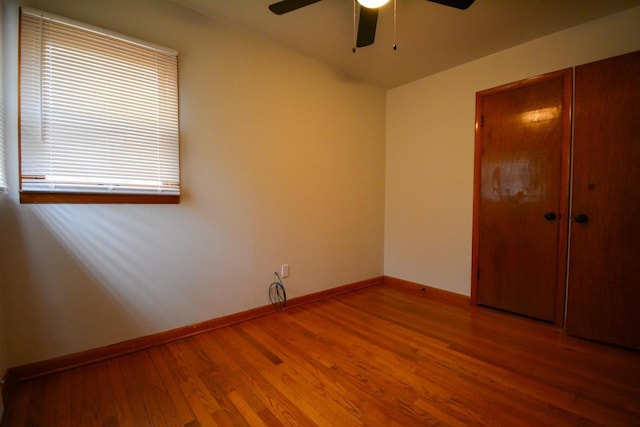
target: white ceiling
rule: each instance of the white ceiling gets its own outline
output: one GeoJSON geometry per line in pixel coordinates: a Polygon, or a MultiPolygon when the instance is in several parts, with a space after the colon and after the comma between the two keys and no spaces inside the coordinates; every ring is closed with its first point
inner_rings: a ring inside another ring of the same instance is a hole
{"type": "Polygon", "coordinates": [[[389,89],[542,36],[639,5],[640,0],[477,0],[468,10],[461,10],[422,0],[397,0],[397,51],[393,50],[394,37],[393,0],[380,10],[375,44],[352,52],[354,33],[354,13],[353,0],[324,0],[281,16],[269,12],[268,5],[277,0],[170,0],[197,11],[225,24],[259,35],[330,66],[348,76],[389,89]]]}

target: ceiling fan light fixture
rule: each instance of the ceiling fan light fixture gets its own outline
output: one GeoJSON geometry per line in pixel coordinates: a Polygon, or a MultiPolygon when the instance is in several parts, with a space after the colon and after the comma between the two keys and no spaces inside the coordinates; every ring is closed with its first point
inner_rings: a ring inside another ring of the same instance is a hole
{"type": "Polygon", "coordinates": [[[357,0],[357,1],[361,6],[372,9],[375,9],[383,6],[391,0],[357,0]]]}

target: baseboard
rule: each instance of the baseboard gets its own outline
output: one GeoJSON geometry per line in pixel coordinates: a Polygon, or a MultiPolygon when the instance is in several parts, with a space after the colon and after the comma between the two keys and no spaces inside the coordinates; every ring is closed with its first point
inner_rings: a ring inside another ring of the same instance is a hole
{"type": "MultiPolygon", "coordinates": [[[[186,326],[118,343],[102,347],[47,360],[10,368],[7,373],[3,385],[3,396],[10,391],[10,385],[23,381],[107,360],[175,341],[254,319],[274,313],[273,307],[268,305],[186,326]]],[[[287,300],[287,307],[290,308],[310,303],[368,287],[384,283],[384,276],[350,284],[287,300]]]]}
{"type": "Polygon", "coordinates": [[[358,282],[330,289],[299,297],[287,301],[287,307],[293,307],[307,304],[325,299],[372,286],[384,284],[384,276],[378,277],[358,282]]]}
{"type": "Polygon", "coordinates": [[[470,306],[470,297],[463,295],[440,289],[388,276],[384,276],[384,284],[403,289],[413,293],[418,293],[428,298],[439,301],[444,303],[462,306],[470,306]]]}

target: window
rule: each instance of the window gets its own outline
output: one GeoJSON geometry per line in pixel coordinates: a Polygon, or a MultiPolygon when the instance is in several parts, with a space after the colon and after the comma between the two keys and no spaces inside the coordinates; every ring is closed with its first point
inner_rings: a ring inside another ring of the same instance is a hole
{"type": "MultiPolygon", "coordinates": [[[[2,63],[0,63],[0,195],[6,193],[8,188],[7,186],[5,166],[4,141],[4,110],[3,89],[4,87],[2,63]]],[[[3,27],[2,6],[0,3],[0,60],[4,60],[3,53],[3,39],[2,41],[3,27]]]]}
{"type": "Polygon", "coordinates": [[[89,202],[178,203],[180,193],[179,161],[177,70],[177,54],[173,51],[27,8],[22,8],[20,23],[20,196],[22,202],[89,202]]]}

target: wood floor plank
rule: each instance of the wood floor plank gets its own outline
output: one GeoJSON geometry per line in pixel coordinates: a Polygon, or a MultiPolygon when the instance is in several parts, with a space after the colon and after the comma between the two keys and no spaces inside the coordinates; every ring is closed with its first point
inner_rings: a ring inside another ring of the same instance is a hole
{"type": "MultiPolygon", "coordinates": [[[[365,409],[365,418],[372,413],[376,423],[390,423],[394,418],[402,425],[421,420],[429,414],[409,414],[405,411],[397,412],[391,418],[387,412],[394,412],[399,405],[407,408],[411,408],[406,399],[411,399],[398,390],[404,386],[393,379],[384,375],[380,371],[386,368],[381,365],[373,368],[367,354],[359,354],[359,347],[349,345],[349,349],[327,338],[328,335],[312,333],[313,322],[307,323],[297,316],[295,321],[287,323],[287,328],[280,328],[271,336],[275,339],[284,339],[281,344],[295,347],[300,354],[308,353],[311,359],[321,360],[331,366],[332,377],[334,381],[341,381],[351,394],[358,397],[358,405],[365,409]]],[[[339,330],[334,330],[333,334],[337,334],[339,330]]],[[[289,320],[281,319],[281,322],[289,320]]]]}
{"type": "Polygon", "coordinates": [[[255,340],[283,359],[284,367],[288,372],[298,378],[306,389],[310,390],[309,398],[313,400],[321,399],[314,404],[329,410],[334,413],[333,417],[341,419],[346,424],[352,421],[357,425],[363,414],[355,404],[349,399],[347,390],[325,373],[325,365],[316,366],[305,357],[301,358],[298,350],[282,344],[279,340],[273,338],[273,333],[277,336],[278,332],[269,329],[269,322],[258,321],[245,324],[247,334],[253,335],[255,340]]]}
{"type": "MultiPolygon", "coordinates": [[[[68,376],[68,381],[64,382],[64,386],[59,386],[51,393],[58,393],[58,403],[50,406],[58,406],[68,411],[65,418],[54,424],[73,426],[77,425],[76,420],[81,419],[86,426],[118,426],[118,420],[108,364],[104,362],[78,368],[49,377],[52,378],[59,377],[63,379],[68,376]]],[[[51,420],[47,415],[46,419],[51,420]]]]}
{"type": "MultiPolygon", "coordinates": [[[[350,329],[350,333],[368,343],[377,336],[379,338],[378,343],[382,349],[401,355],[403,359],[418,367],[414,373],[420,373],[420,366],[430,366],[429,371],[423,375],[433,381],[439,370],[445,369],[443,378],[450,380],[452,375],[457,373],[449,368],[460,369],[459,364],[467,364],[469,361],[460,358],[459,354],[452,350],[449,344],[439,340],[434,340],[429,337],[424,337],[403,333],[403,329],[391,329],[387,326],[381,325],[374,329],[368,326],[382,321],[373,317],[357,319],[348,312],[348,308],[340,307],[340,310],[326,310],[319,313],[320,316],[329,317],[339,324],[341,328],[350,329]]],[[[476,363],[471,369],[484,369],[488,368],[476,363]]],[[[494,376],[498,372],[493,372],[494,376]]]]}
{"type": "Polygon", "coordinates": [[[288,399],[297,404],[298,407],[304,407],[307,414],[320,424],[334,425],[338,424],[346,426],[353,425],[362,425],[358,416],[349,411],[351,405],[344,405],[344,401],[329,385],[329,381],[324,382],[319,377],[319,371],[315,369],[309,369],[309,365],[297,355],[290,352],[287,346],[278,345],[265,330],[265,323],[259,321],[238,326],[243,337],[262,352],[272,355],[269,359],[274,362],[274,367],[263,371],[263,376],[287,395],[288,399]],[[322,408],[322,413],[318,413],[314,408],[322,408]]]}
{"type": "Polygon", "coordinates": [[[151,425],[151,421],[145,403],[145,397],[142,389],[139,385],[143,382],[143,377],[140,371],[140,364],[136,353],[126,357],[120,358],[116,366],[111,367],[120,373],[119,380],[121,384],[120,387],[122,394],[116,395],[119,401],[127,400],[128,405],[130,409],[130,415],[132,418],[133,425],[151,425]]]}
{"type": "Polygon", "coordinates": [[[85,412],[84,414],[86,393],[86,384],[87,378],[85,375],[86,367],[80,367],[70,371],[71,393],[70,399],[71,409],[71,420],[83,419],[83,423],[92,426],[96,426],[96,420],[91,418],[88,413],[85,419],[85,412]]]}
{"type": "Polygon", "coordinates": [[[27,425],[27,416],[29,409],[31,391],[33,387],[33,381],[29,381],[27,382],[19,383],[13,387],[9,396],[8,402],[5,408],[5,413],[2,422],[2,426],[22,426],[27,425]]]}
{"type": "Polygon", "coordinates": [[[72,426],[72,385],[71,380],[73,371],[67,371],[58,375],[50,376],[45,379],[45,388],[46,386],[43,419],[46,420],[54,420],[53,423],[60,426],[72,426]]]}
{"type": "MultiPolygon", "coordinates": [[[[418,370],[412,367],[411,360],[407,360],[400,357],[395,353],[380,348],[368,354],[353,354],[354,361],[367,360],[371,367],[366,368],[371,371],[376,366],[383,378],[393,378],[393,383],[380,383],[376,386],[381,390],[392,391],[394,395],[405,396],[403,401],[389,399],[384,395],[378,396],[381,400],[386,402],[389,407],[396,405],[409,406],[408,402],[416,401],[419,397],[420,387],[433,391],[437,385],[433,380],[438,377],[443,378],[441,386],[460,376],[459,370],[460,366],[456,366],[456,369],[449,369],[443,374],[436,372],[444,368],[434,363],[428,373],[421,377],[418,370]]],[[[362,347],[365,341],[349,333],[350,338],[339,339],[334,345],[334,349],[340,345],[347,346],[341,351],[352,352],[362,347]]],[[[434,423],[435,421],[429,412],[421,411],[417,407],[412,415],[412,417],[421,417],[425,423],[434,423]]],[[[447,399],[443,394],[437,396],[442,405],[446,405],[447,399]]],[[[322,325],[321,317],[316,317],[312,322],[322,325]]],[[[340,325],[340,329],[350,332],[347,325],[340,325]]],[[[500,401],[492,401],[492,406],[499,406],[500,401]]],[[[417,359],[413,359],[413,366],[418,366],[417,359]]],[[[468,393],[469,386],[461,393],[468,393]]],[[[337,334],[332,339],[340,338],[337,334]]],[[[454,410],[453,406],[448,410],[454,410]]],[[[362,362],[357,362],[362,366],[362,362]]],[[[518,419],[517,415],[513,418],[518,419]]],[[[486,396],[486,393],[481,396],[486,396]]]]}
{"type": "Polygon", "coordinates": [[[261,426],[266,427],[267,425],[263,419],[256,413],[244,399],[239,392],[234,390],[228,394],[229,399],[237,409],[239,413],[243,418],[246,422],[247,425],[254,426],[261,426]]]}
{"type": "Polygon", "coordinates": [[[262,375],[262,371],[268,371],[276,366],[269,358],[252,346],[247,346],[245,340],[236,332],[235,328],[231,328],[223,334],[221,345],[235,360],[238,365],[238,370],[234,373],[253,389],[255,394],[276,418],[285,426],[317,426],[316,422],[306,416],[302,409],[293,404],[282,392],[262,375]]]}
{"type": "Polygon", "coordinates": [[[160,377],[168,395],[172,402],[176,410],[176,414],[178,425],[197,425],[194,415],[180,388],[173,368],[170,364],[170,351],[167,346],[161,346],[150,349],[148,352],[150,358],[160,377]]]}
{"type": "MultiPolygon", "coordinates": [[[[486,334],[487,338],[483,338],[484,332],[477,333],[473,336],[466,336],[461,340],[456,339],[454,334],[446,334],[451,341],[449,347],[453,350],[471,356],[472,360],[482,360],[492,368],[500,367],[511,374],[512,380],[517,380],[520,388],[527,391],[532,399],[539,399],[546,402],[558,414],[566,414],[571,422],[571,417],[568,413],[590,412],[596,421],[601,423],[614,422],[625,424],[629,422],[629,416],[618,418],[616,406],[637,406],[637,390],[633,392],[634,385],[629,384],[629,374],[636,379],[634,384],[638,384],[638,377],[635,373],[640,365],[634,352],[624,352],[617,355],[625,359],[629,356],[636,360],[636,364],[625,364],[627,378],[625,382],[611,380],[609,364],[599,364],[600,373],[594,374],[597,369],[592,363],[584,363],[594,359],[590,356],[584,357],[584,353],[575,353],[561,346],[538,342],[534,348],[523,347],[511,341],[524,341],[529,345],[531,339],[523,339],[512,333],[513,338],[505,338],[505,332],[510,330],[498,326],[493,328],[491,322],[485,322],[478,325],[476,329],[498,329],[500,333],[486,334]],[[585,384],[598,385],[578,397],[571,391],[585,384]],[[614,400],[599,406],[596,401],[603,394],[614,400]],[[566,366],[566,361],[570,361],[570,365],[566,366]],[[557,359],[564,362],[558,364],[557,359]]],[[[515,331],[530,330],[531,325],[541,332],[551,332],[551,336],[561,334],[557,329],[531,321],[527,322],[509,315],[508,319],[523,323],[523,327],[515,331]]],[[[607,347],[605,352],[612,354],[619,353],[618,349],[607,347]]],[[[491,315],[493,311],[483,310],[484,314],[491,315]]]]}
{"type": "MultiPolygon", "coordinates": [[[[494,342],[477,342],[473,345],[468,343],[478,357],[480,352],[490,354],[489,358],[477,357],[470,360],[485,361],[493,382],[505,375],[495,371],[498,368],[507,368],[502,370],[508,374],[508,383],[500,383],[501,388],[513,387],[520,391],[518,395],[526,392],[530,401],[538,401],[547,406],[551,417],[555,418],[557,423],[564,419],[567,424],[575,423],[579,421],[583,424],[588,423],[578,414],[586,411],[591,413],[597,421],[606,423],[616,421],[626,425],[629,421],[628,416],[618,419],[614,413],[615,409],[611,410],[611,404],[600,406],[594,405],[588,400],[583,398],[577,399],[571,388],[579,385],[580,381],[576,382],[574,375],[566,375],[568,369],[572,369],[574,365],[546,372],[545,365],[551,354],[545,354],[545,346],[538,346],[537,351],[523,352],[518,350],[518,346],[504,345],[504,336],[493,334],[494,342]],[[553,378],[552,385],[548,387],[544,378],[553,378]],[[570,385],[565,387],[561,386],[563,381],[569,381],[570,385]],[[514,381],[518,386],[513,386],[514,381]]],[[[452,340],[449,347],[458,352],[455,335],[446,335],[452,340]]],[[[637,398],[637,393],[626,394],[625,400],[637,398]]],[[[517,399],[511,399],[512,412],[516,407],[517,399]]],[[[549,329],[548,325],[538,325],[528,322],[540,328],[549,329]]],[[[562,348],[551,346],[558,352],[563,352],[562,348]]],[[[602,389],[595,387],[593,392],[600,393],[602,389]]],[[[456,365],[463,366],[462,360],[457,360],[456,365]]],[[[487,396],[491,389],[487,388],[483,394],[487,396]]],[[[469,343],[469,337],[465,335],[464,342],[469,343]]],[[[539,414],[546,411],[535,411],[539,414]]],[[[516,323],[523,320],[515,319],[516,323]]],[[[441,358],[445,360],[450,358],[441,358]]]]}
{"type": "Polygon", "coordinates": [[[199,371],[198,376],[200,380],[205,386],[210,394],[214,396],[219,406],[219,410],[215,411],[213,415],[214,419],[219,425],[240,426],[247,426],[246,420],[242,417],[237,408],[230,399],[228,394],[233,391],[226,378],[220,371],[218,361],[214,358],[210,358],[208,354],[202,350],[201,346],[196,346],[194,340],[189,340],[184,347],[185,351],[189,354],[189,359],[192,365],[205,367],[199,371]]]}
{"type": "MultiPolygon", "coordinates": [[[[283,425],[271,411],[262,399],[256,395],[255,390],[245,378],[242,374],[243,370],[241,362],[240,364],[232,351],[230,353],[228,347],[223,339],[219,335],[206,334],[194,338],[195,343],[212,357],[214,356],[220,362],[219,369],[227,379],[231,387],[230,398],[233,400],[231,396],[237,394],[241,396],[246,404],[258,417],[263,422],[268,425],[277,427],[283,425]]],[[[248,422],[250,417],[243,415],[248,422]]],[[[242,409],[246,409],[244,404],[242,409]]]]}
{"type": "Polygon", "coordinates": [[[399,426],[428,425],[591,426],[637,426],[640,419],[640,353],[571,338],[553,325],[489,309],[468,306],[446,299],[433,299],[415,287],[379,285],[293,308],[246,322],[101,363],[22,382],[12,387],[2,426],[114,426],[166,425],[192,427],[222,425],[231,426],[351,426],[370,425],[399,426]]]}
{"type": "MultiPolygon", "coordinates": [[[[395,365],[394,369],[395,375],[402,373],[413,387],[422,388],[422,397],[415,402],[421,402],[422,407],[428,408],[429,414],[438,413],[438,419],[445,419],[449,423],[478,424],[481,420],[477,413],[468,407],[459,404],[459,398],[471,392],[466,388],[461,391],[450,386],[452,377],[457,373],[448,371],[440,374],[438,367],[438,361],[420,354],[420,346],[425,350],[430,347],[441,348],[446,351],[445,347],[441,341],[417,342],[415,335],[405,334],[399,329],[395,329],[390,333],[387,328],[376,325],[380,320],[374,317],[357,319],[348,314],[338,323],[340,327],[349,329],[351,324],[355,326],[354,335],[360,337],[368,342],[375,336],[378,340],[377,345],[383,350],[393,352],[403,357],[402,366],[395,365]],[[426,363],[431,367],[427,372],[421,372],[419,366],[426,363]]],[[[344,307],[339,310],[329,310],[329,306],[320,313],[337,321],[344,307]]],[[[480,400],[484,398],[482,394],[475,400],[480,400]]],[[[450,359],[450,354],[441,356],[450,359]]]]}
{"type": "Polygon", "coordinates": [[[180,379],[179,386],[182,393],[192,410],[196,418],[196,421],[201,425],[216,425],[213,414],[221,409],[215,397],[210,394],[195,370],[191,369],[188,358],[184,355],[187,351],[183,341],[178,344],[170,344],[170,353],[166,356],[170,359],[168,363],[176,369],[180,379]]]}
{"type": "Polygon", "coordinates": [[[138,373],[136,384],[138,391],[142,396],[150,424],[154,426],[173,426],[180,425],[182,421],[177,414],[177,410],[153,362],[147,350],[131,355],[131,360],[136,362],[133,367],[138,373]]]}
{"type": "Polygon", "coordinates": [[[38,381],[32,385],[29,397],[29,403],[27,408],[25,425],[39,426],[43,424],[44,405],[46,382],[42,381],[38,381]]]}
{"type": "Polygon", "coordinates": [[[122,363],[123,358],[118,358],[108,361],[107,363],[109,370],[109,375],[115,401],[116,412],[119,425],[124,426],[133,426],[135,421],[132,408],[132,404],[127,397],[127,391],[120,367],[120,363],[122,363]]]}

